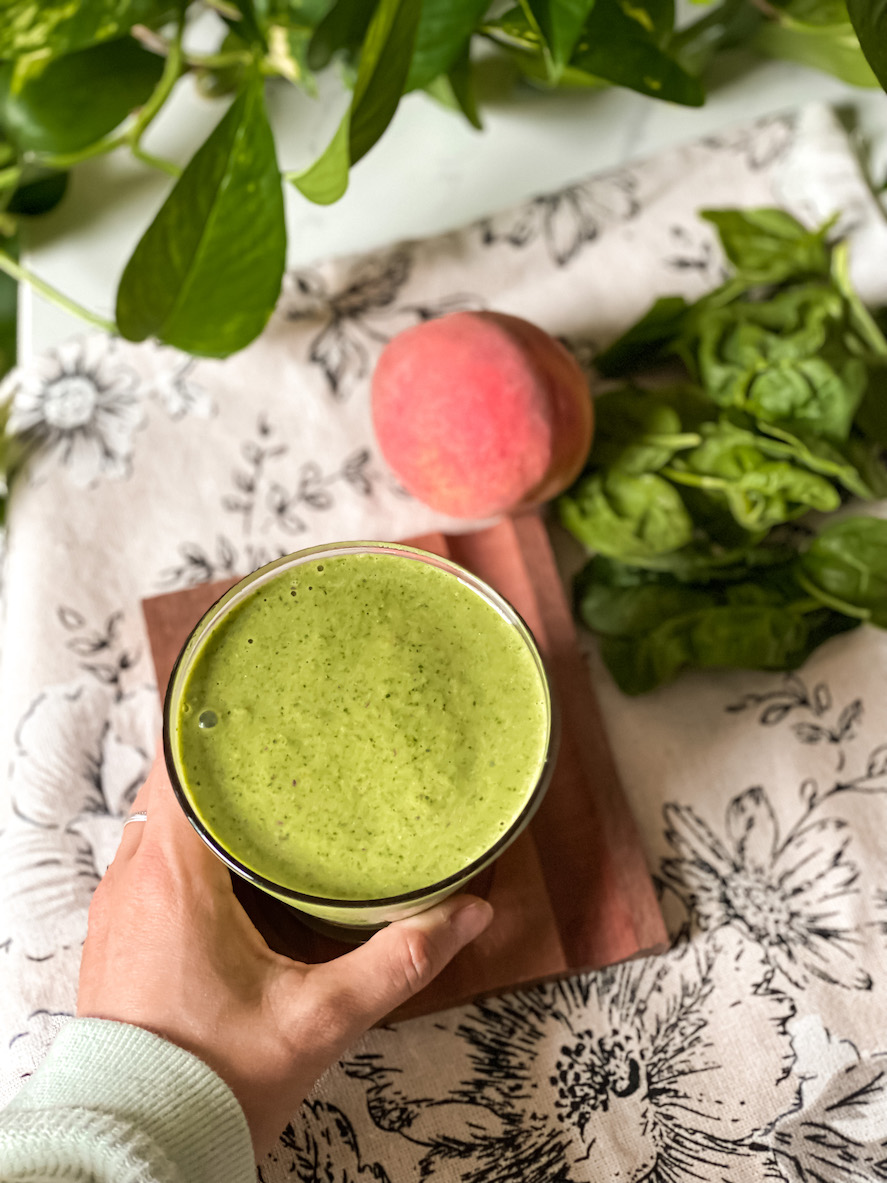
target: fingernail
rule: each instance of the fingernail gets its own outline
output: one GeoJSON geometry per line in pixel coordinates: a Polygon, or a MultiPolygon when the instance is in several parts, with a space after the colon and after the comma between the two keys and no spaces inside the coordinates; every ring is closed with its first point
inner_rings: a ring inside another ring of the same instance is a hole
{"type": "Polygon", "coordinates": [[[462,945],[467,944],[485,930],[493,919],[494,911],[491,905],[483,900],[476,900],[455,912],[450,921],[454,933],[462,945]]]}

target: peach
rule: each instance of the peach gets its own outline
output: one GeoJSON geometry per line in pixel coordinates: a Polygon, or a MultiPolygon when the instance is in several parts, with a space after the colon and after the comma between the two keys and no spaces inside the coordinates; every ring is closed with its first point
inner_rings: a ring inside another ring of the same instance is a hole
{"type": "Polygon", "coordinates": [[[372,409],[375,432],[384,457],[407,491],[430,507],[455,517],[486,518],[543,502],[559,493],[578,476],[591,445],[592,405],[587,379],[570,353],[549,334],[526,320],[496,312],[456,312],[419,324],[396,335],[383,350],[372,380],[372,409]]]}

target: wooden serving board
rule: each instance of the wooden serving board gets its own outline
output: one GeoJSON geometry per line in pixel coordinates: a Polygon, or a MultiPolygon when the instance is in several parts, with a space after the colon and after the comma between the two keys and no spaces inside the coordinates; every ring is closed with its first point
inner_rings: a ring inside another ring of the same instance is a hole
{"type": "MultiPolygon", "coordinates": [[[[485,895],[495,907],[495,918],[488,931],[462,952],[436,980],[387,1021],[433,1012],[488,994],[583,969],[599,967],[664,948],[667,934],[634,823],[622,792],[594,693],[576,643],[575,628],[543,521],[535,514],[527,514],[468,535],[427,535],[409,542],[464,565],[503,594],[525,619],[545,657],[561,715],[561,742],[556,768],[546,796],[527,830],[470,889],[485,895]]],[[[159,685],[164,692],[179,649],[202,614],[234,581],[199,586],[142,601],[159,685]]],[[[319,934],[301,922],[297,912],[234,876],[236,893],[272,948],[306,962],[326,961],[350,947],[319,934]]]]}

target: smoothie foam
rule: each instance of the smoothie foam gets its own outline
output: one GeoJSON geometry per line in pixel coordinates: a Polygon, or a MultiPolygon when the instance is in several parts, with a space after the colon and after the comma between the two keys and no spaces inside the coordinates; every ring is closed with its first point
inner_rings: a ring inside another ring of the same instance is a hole
{"type": "Polygon", "coordinates": [[[487,602],[448,571],[399,555],[353,552],[289,568],[259,586],[220,621],[203,641],[184,686],[174,736],[187,797],[206,829],[236,860],[277,885],[312,895],[348,900],[380,898],[417,890],[456,873],[483,855],[524,811],[545,759],[547,738],[545,686],[535,660],[516,630],[487,602]]]}

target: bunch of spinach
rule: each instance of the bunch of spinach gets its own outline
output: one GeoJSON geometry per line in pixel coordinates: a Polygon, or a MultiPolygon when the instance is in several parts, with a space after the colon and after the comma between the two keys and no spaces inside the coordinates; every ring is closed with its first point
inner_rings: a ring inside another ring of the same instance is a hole
{"type": "Polygon", "coordinates": [[[115,324],[93,314],[29,275],[17,262],[15,249],[0,250],[0,269],[96,324],[133,340],[154,337],[194,353],[223,357],[247,345],[263,327],[279,294],[286,250],[282,185],[292,185],[314,203],[338,201],[347,188],[350,168],[370,150],[388,126],[403,94],[423,89],[480,127],[476,80],[495,54],[508,58],[517,77],[546,88],[624,86],[658,99],[693,106],[705,101],[704,72],[717,52],[742,46],[764,54],[808,62],[858,85],[887,87],[887,7],[862,0],[709,0],[708,12],[683,27],[676,27],[674,0],[519,0],[513,7],[487,0],[107,0],[0,0],[0,236],[12,247],[19,220],[48,211],[64,196],[68,171],[84,160],[121,149],[176,180],[123,272],[118,291],[115,324]],[[327,147],[308,169],[294,170],[279,162],[264,98],[267,85],[295,86],[315,95],[317,74],[338,67],[352,90],[350,103],[327,147]],[[207,97],[231,104],[184,170],[146,151],[143,137],[182,79],[191,74],[207,97]],[[219,17],[216,46],[192,49],[186,25],[208,9],[219,17]]]}
{"type": "Polygon", "coordinates": [[[812,232],[781,209],[703,211],[702,216],[715,226],[733,271],[721,286],[692,304],[676,296],[658,300],[644,317],[595,361],[601,375],[624,382],[597,397],[595,441],[582,476],[559,501],[560,519],[595,554],[577,578],[577,609],[583,621],[600,636],[601,654],[619,686],[630,695],[645,692],[691,668],[732,666],[780,670],[797,668],[820,643],[865,621],[887,629],[887,521],[873,517],[847,518],[828,525],[816,536],[795,521],[813,511],[828,515],[853,498],[869,501],[887,497],[887,340],[849,282],[846,243],[828,244],[831,222],[812,232]],[[657,365],[671,383],[644,388],[638,377],[657,365]]]}

